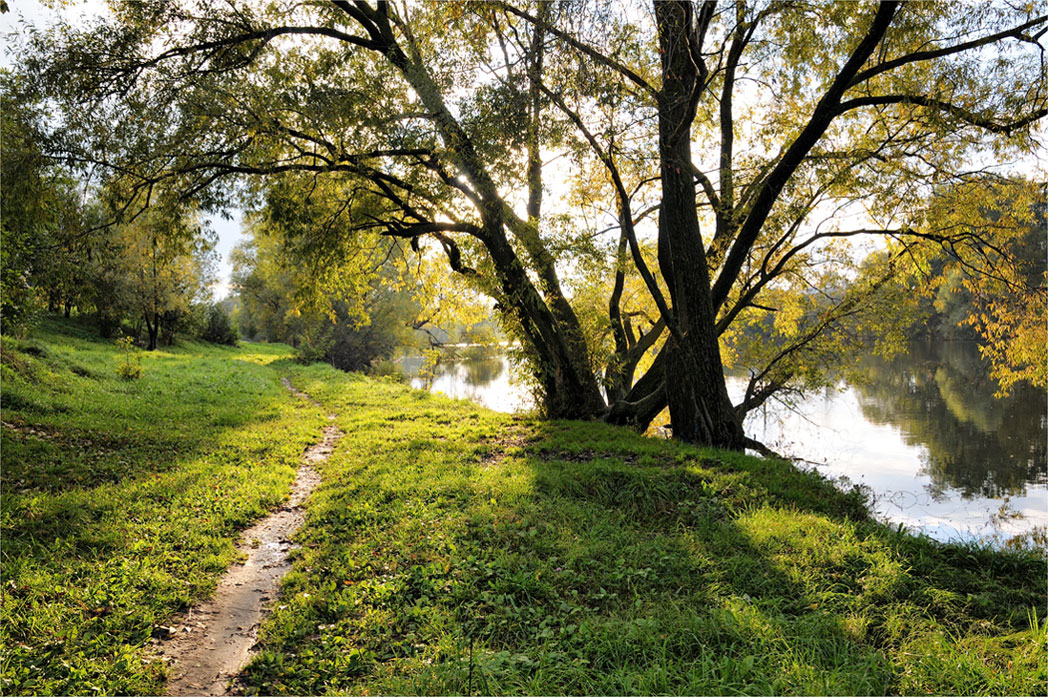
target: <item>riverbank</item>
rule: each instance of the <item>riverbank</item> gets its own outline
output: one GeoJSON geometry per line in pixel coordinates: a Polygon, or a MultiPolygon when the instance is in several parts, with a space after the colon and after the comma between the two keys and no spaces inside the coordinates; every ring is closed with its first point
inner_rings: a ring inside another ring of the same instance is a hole
{"type": "Polygon", "coordinates": [[[299,456],[326,424],[325,409],[347,436],[318,468],[323,482],[311,498],[281,597],[261,627],[260,652],[241,677],[239,689],[265,694],[374,693],[841,693],[1040,694],[1046,677],[1044,558],[913,538],[871,521],[860,497],[780,462],[687,447],[596,423],[529,421],[328,367],[294,365],[284,347],[253,344],[237,350],[195,345],[142,357],[143,379],[127,383],[116,378],[117,349],[54,323],[27,341],[3,340],[3,693],[154,693],[163,689],[164,671],[150,642],[155,627],[211,591],[231,559],[236,534],[286,497],[299,456]],[[319,401],[322,409],[286,394],[281,376],[319,401]]]}
{"type": "MultiPolygon", "coordinates": [[[[1016,536],[1043,537],[1048,530],[1048,426],[1043,419],[1046,391],[1018,384],[1006,398],[995,396],[998,388],[975,342],[913,342],[890,362],[871,354],[862,359],[862,368],[851,372],[834,387],[790,397],[789,405],[771,400],[745,418],[746,433],[772,449],[849,487],[855,484],[867,489],[877,519],[944,541],[978,541],[1003,546],[1016,536]]],[[[514,381],[520,372],[511,355],[497,353],[482,358],[462,357],[437,364],[430,381],[416,378],[422,357],[406,357],[398,364],[413,386],[459,398],[468,398],[497,411],[512,412],[534,409],[534,400],[524,385],[514,381]]],[[[749,379],[729,374],[726,387],[734,403],[742,402],[749,379]]],[[[655,424],[668,421],[668,412],[662,412],[655,424]]]]}

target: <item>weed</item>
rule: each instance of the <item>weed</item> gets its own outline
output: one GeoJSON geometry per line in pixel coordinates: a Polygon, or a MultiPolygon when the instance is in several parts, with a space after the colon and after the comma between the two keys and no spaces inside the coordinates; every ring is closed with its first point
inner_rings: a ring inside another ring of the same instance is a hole
{"type": "Polygon", "coordinates": [[[119,365],[117,371],[119,376],[126,381],[136,380],[142,377],[142,369],[138,356],[134,354],[135,346],[135,339],[129,335],[120,339],[116,340],[116,344],[124,350],[125,361],[119,365]]]}

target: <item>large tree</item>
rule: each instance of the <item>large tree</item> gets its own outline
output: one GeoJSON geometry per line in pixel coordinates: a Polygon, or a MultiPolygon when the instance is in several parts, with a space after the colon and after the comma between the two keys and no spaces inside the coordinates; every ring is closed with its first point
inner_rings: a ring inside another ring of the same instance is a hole
{"type": "Polygon", "coordinates": [[[318,245],[365,230],[408,240],[434,239],[452,270],[492,297],[527,349],[551,417],[598,417],[643,425],[668,404],[678,437],[740,449],[744,413],[791,379],[790,364],[841,318],[860,312],[882,281],[875,279],[859,291],[839,294],[754,376],[743,404],[730,404],[718,339],[753,313],[776,313],[764,298],[807,283],[826,265],[850,263],[833,242],[863,234],[910,235],[917,201],[935,183],[961,176],[974,153],[1023,152],[1038,147],[1032,126],[1048,112],[1048,77],[1041,56],[1048,19],[1042,6],[986,5],[978,13],[949,2],[658,2],[651,6],[626,2],[400,4],[337,0],[330,3],[122,3],[94,26],[34,35],[24,66],[42,90],[65,103],[66,154],[86,164],[103,164],[141,192],[160,184],[213,207],[228,204],[234,181],[250,180],[249,188],[294,187],[307,199],[319,176],[341,194],[342,205],[302,233],[318,245]],[[579,255],[603,252],[613,277],[607,311],[614,349],[603,367],[579,316],[572,282],[579,255]],[[642,336],[627,328],[621,289],[639,277],[659,317],[642,336]],[[662,347],[646,372],[632,381],[643,354],[656,342],[662,347]],[[569,167],[550,179],[548,159],[569,152],[569,167]],[[643,253],[650,238],[657,238],[657,263],[643,253]],[[602,230],[619,236],[602,244],[602,230]]]}

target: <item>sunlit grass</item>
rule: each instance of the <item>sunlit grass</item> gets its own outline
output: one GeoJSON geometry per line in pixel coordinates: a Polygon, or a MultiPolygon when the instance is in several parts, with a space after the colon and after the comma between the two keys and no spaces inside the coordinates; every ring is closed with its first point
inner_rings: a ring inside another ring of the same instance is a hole
{"type": "Polygon", "coordinates": [[[316,408],[290,397],[279,383],[279,375],[262,365],[289,355],[287,347],[257,346],[236,350],[197,344],[141,356],[143,378],[133,381],[119,380],[116,370],[123,357],[117,348],[64,324],[49,324],[27,341],[3,340],[2,590],[2,687],[4,694],[150,694],[162,690],[162,674],[144,651],[154,627],[209,592],[234,555],[232,540],[236,532],[286,498],[302,448],[315,439],[324,421],[316,408]]]}
{"type": "Polygon", "coordinates": [[[782,463],[675,445],[599,424],[521,420],[393,385],[338,374],[322,366],[287,367],[294,380],[338,414],[339,425],[349,434],[324,467],[325,483],[315,496],[296,567],[285,583],[286,599],[263,629],[263,651],[247,673],[248,690],[268,693],[444,693],[727,694],[1041,693],[1044,684],[1045,638],[1043,622],[1029,620],[1033,608],[1044,617],[1044,561],[900,535],[870,520],[860,498],[782,463]]]}
{"type": "Polygon", "coordinates": [[[683,446],[597,423],[543,422],[504,415],[383,381],[293,362],[286,347],[251,345],[226,349],[195,344],[142,356],[143,378],[120,381],[118,348],[60,322],[24,341],[3,340],[2,687],[4,694],[156,693],[163,690],[163,672],[152,660],[148,641],[153,628],[207,593],[232,559],[235,533],[285,497],[299,456],[327,422],[320,410],[289,395],[278,382],[284,375],[323,403],[346,434],[322,471],[280,600],[263,628],[260,654],[244,675],[243,689],[264,694],[502,694],[775,694],[1041,694],[1046,683],[1045,570],[1043,558],[909,537],[870,521],[861,498],[787,464],[683,446]]]}

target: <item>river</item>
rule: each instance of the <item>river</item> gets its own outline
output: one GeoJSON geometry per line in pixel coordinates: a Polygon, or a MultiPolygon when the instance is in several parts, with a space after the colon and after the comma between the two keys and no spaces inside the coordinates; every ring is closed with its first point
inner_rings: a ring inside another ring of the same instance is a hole
{"type": "MultiPolygon", "coordinates": [[[[973,342],[913,343],[906,354],[888,362],[871,356],[862,363],[861,379],[841,380],[836,387],[804,396],[789,406],[776,402],[750,414],[745,423],[747,434],[833,479],[868,487],[874,511],[881,519],[942,540],[977,539],[996,541],[1048,524],[1048,396],[1045,391],[1018,385],[1006,399],[994,398],[995,387],[973,342]]],[[[516,378],[514,365],[504,354],[437,365],[430,390],[458,398],[471,399],[493,409],[509,412],[531,408],[535,402],[516,378]]],[[[410,356],[401,360],[401,367],[417,389],[424,385],[415,377],[422,359],[410,356]]],[[[746,384],[742,377],[729,377],[728,387],[734,401],[740,400],[746,384]]]]}

